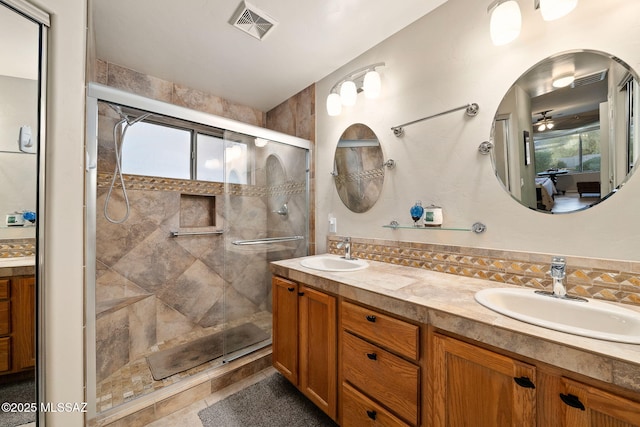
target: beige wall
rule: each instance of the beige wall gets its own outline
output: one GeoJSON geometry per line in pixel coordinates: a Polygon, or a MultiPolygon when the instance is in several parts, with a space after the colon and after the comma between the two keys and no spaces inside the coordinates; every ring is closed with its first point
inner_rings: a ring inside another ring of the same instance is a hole
{"type": "Polygon", "coordinates": [[[516,203],[502,188],[494,174],[490,158],[478,154],[479,143],[489,139],[493,118],[500,101],[513,82],[533,64],[556,52],[585,48],[604,51],[617,56],[640,71],[640,53],[638,49],[640,2],[613,0],[605,2],[582,1],[573,13],[555,22],[544,22],[529,1],[520,3],[523,16],[523,28],[519,39],[505,46],[495,48],[490,41],[487,3],[450,0],[434,12],[394,35],[321,81],[316,85],[317,105],[323,105],[332,85],[344,74],[367,64],[384,61],[387,66],[380,68],[383,86],[381,99],[369,100],[360,95],[355,107],[345,108],[339,117],[329,117],[323,107],[317,110],[317,224],[316,229],[319,243],[328,230],[327,215],[332,212],[338,219],[338,234],[396,240],[626,260],[640,260],[640,229],[637,225],[637,211],[640,206],[640,178],[634,177],[616,194],[607,201],[588,210],[568,215],[550,215],[532,211],[516,203]],[[387,172],[381,198],[371,211],[356,215],[343,206],[334,188],[331,175],[333,154],[340,135],[351,123],[367,123],[379,137],[385,156],[397,161],[396,169],[387,172]],[[408,211],[416,199],[444,207],[445,226],[469,227],[476,221],[484,222],[488,229],[484,234],[440,231],[392,230],[381,227],[394,219],[406,224],[410,223],[408,211]],[[471,119],[461,111],[405,127],[405,137],[395,138],[390,127],[471,102],[479,103],[481,112],[471,119]]]}

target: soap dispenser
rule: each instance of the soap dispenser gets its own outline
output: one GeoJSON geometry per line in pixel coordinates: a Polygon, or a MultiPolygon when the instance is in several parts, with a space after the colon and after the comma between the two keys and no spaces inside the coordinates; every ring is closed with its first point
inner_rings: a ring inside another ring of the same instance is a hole
{"type": "Polygon", "coordinates": [[[411,217],[414,222],[414,226],[416,227],[420,227],[419,222],[424,212],[424,208],[422,206],[422,202],[420,201],[416,201],[415,205],[411,207],[410,211],[411,217]]]}

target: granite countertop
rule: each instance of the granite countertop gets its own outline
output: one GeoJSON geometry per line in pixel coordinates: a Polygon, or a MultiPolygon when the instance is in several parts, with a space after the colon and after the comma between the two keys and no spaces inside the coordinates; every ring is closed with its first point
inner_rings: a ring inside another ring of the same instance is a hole
{"type": "MultiPolygon", "coordinates": [[[[543,328],[513,319],[486,308],[475,301],[474,294],[483,288],[514,287],[504,283],[367,260],[370,265],[367,269],[351,272],[334,272],[320,271],[304,267],[300,263],[301,258],[271,262],[271,273],[368,305],[481,342],[552,365],[640,392],[640,345],[618,343],[579,336],[543,328]]],[[[640,312],[640,308],[624,304],[625,308],[640,312]]]]}

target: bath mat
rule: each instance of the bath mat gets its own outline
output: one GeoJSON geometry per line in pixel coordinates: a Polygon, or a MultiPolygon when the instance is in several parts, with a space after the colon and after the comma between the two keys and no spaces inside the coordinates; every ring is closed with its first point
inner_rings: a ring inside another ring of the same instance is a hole
{"type": "MultiPolygon", "coordinates": [[[[17,403],[24,405],[35,402],[35,380],[29,379],[13,383],[9,383],[0,385],[0,403],[17,403]]],[[[18,411],[13,407],[14,411],[0,411],[0,426],[18,426],[36,421],[36,412],[18,411]]]]}
{"type": "Polygon", "coordinates": [[[263,380],[236,393],[200,411],[198,415],[204,427],[316,427],[337,427],[336,423],[309,400],[278,372],[263,380]]]}
{"type": "MultiPolygon", "coordinates": [[[[225,332],[219,332],[181,345],[151,354],[146,359],[154,380],[161,380],[175,374],[192,368],[217,358],[223,355],[223,344],[225,332]]],[[[269,335],[253,323],[248,323],[226,330],[226,351],[230,353],[259,342],[268,339],[269,335]]]]}

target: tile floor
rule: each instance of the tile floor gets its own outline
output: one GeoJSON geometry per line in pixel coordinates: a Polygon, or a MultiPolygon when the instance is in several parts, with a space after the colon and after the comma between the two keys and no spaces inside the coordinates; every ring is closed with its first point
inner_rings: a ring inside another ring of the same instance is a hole
{"type": "Polygon", "coordinates": [[[199,411],[237,392],[262,380],[275,372],[274,368],[270,367],[239,382],[209,395],[209,396],[165,417],[148,424],[148,427],[173,427],[178,426],[203,427],[198,415],[199,411]]]}

